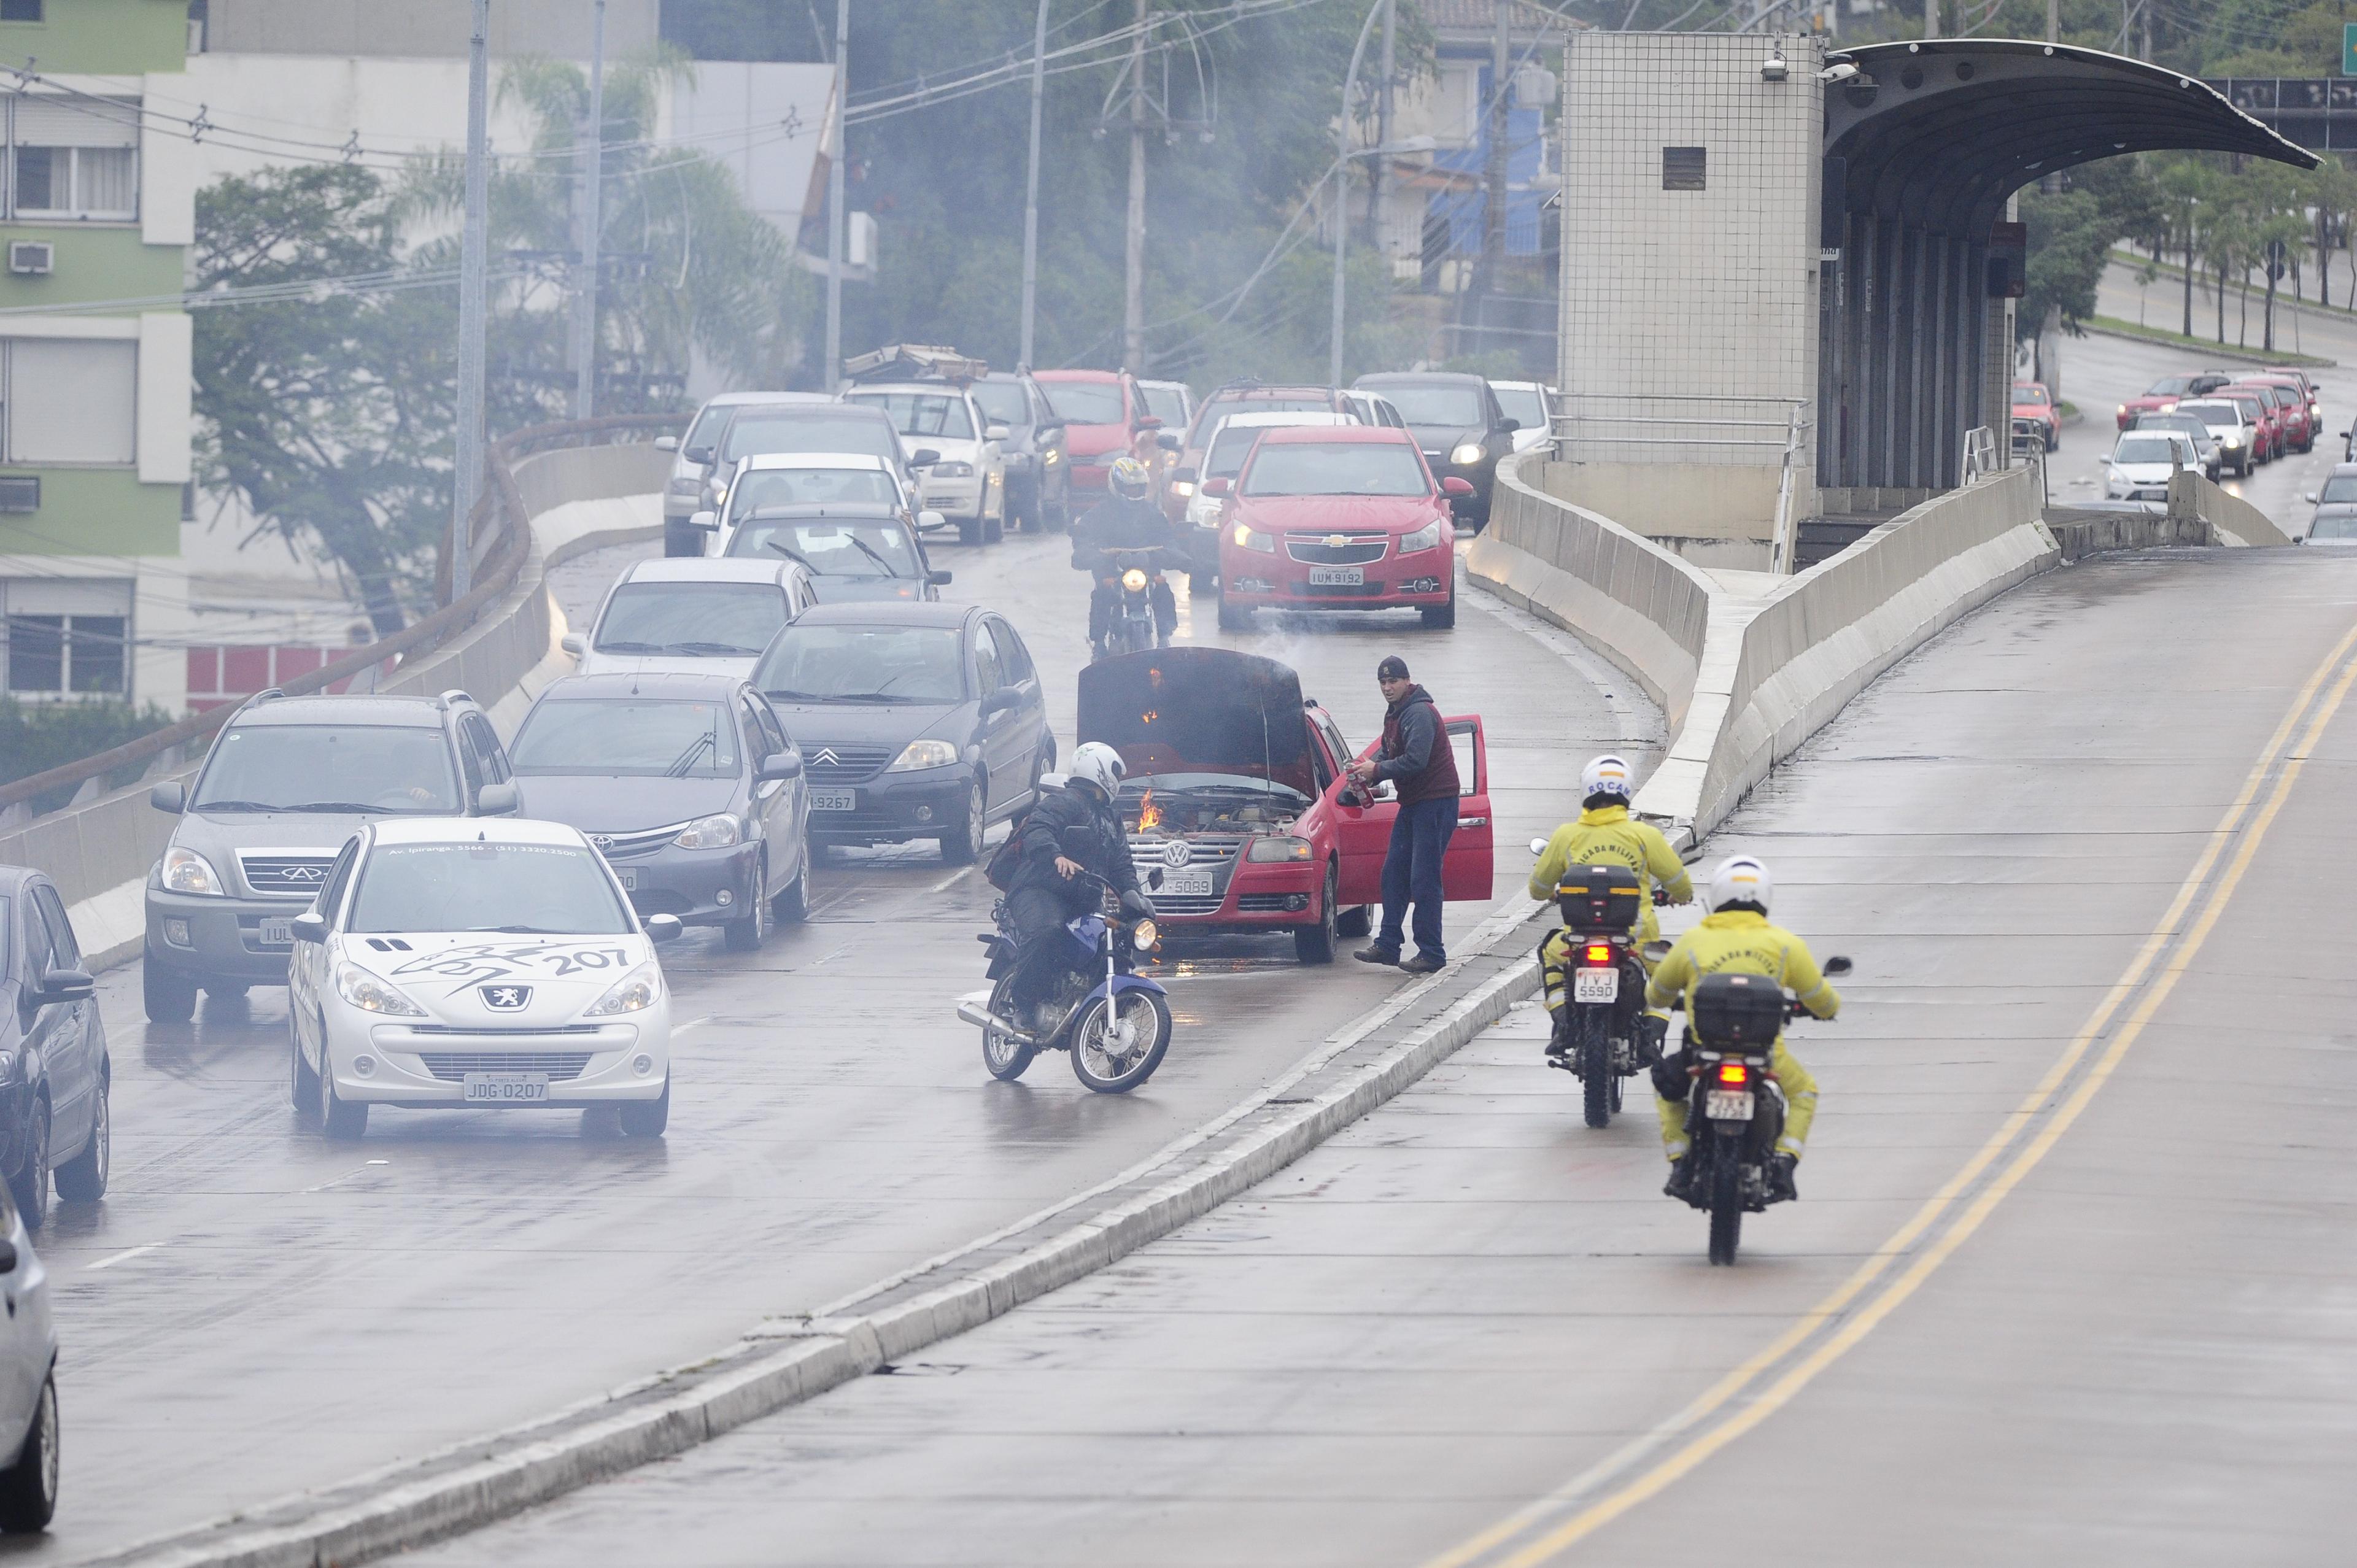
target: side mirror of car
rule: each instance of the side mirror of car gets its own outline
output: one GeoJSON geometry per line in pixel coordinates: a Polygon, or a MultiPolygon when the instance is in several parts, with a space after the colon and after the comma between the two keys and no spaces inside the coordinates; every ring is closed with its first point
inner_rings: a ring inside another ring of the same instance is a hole
{"type": "Polygon", "coordinates": [[[926,581],[929,585],[939,586],[947,586],[952,582],[952,573],[947,570],[931,570],[926,573],[926,581]]]}
{"type": "Polygon", "coordinates": [[[479,814],[486,816],[516,814],[522,808],[519,788],[511,781],[484,784],[478,792],[478,810],[479,814]]]}
{"type": "Polygon", "coordinates": [[[75,1002],[90,998],[94,993],[94,980],[87,971],[81,968],[61,966],[48,969],[43,978],[38,993],[38,1000],[45,1004],[75,1002]]]}
{"type": "Polygon", "coordinates": [[[1019,706],[1022,699],[1019,689],[1013,686],[1000,686],[981,700],[980,714],[985,717],[999,712],[1019,706]]]}
{"type": "Polygon", "coordinates": [[[292,918],[290,924],[291,933],[296,942],[324,943],[328,934],[328,925],[324,916],[315,910],[307,910],[292,918]]]}
{"type": "Polygon", "coordinates": [[[1823,966],[1823,972],[1828,976],[1839,976],[1850,973],[1853,967],[1851,960],[1845,956],[1834,956],[1827,958],[1823,966]]]}
{"type": "Polygon", "coordinates": [[[908,466],[912,468],[929,467],[941,461],[941,454],[937,449],[928,448],[920,448],[907,458],[908,466]]]}
{"type": "Polygon", "coordinates": [[[1193,467],[1181,467],[1174,470],[1170,477],[1173,483],[1193,483],[1198,478],[1198,470],[1193,467]]]}
{"type": "Polygon", "coordinates": [[[586,638],[578,634],[567,634],[560,639],[561,650],[576,659],[584,658],[587,649],[586,638]]]}
{"type": "Polygon", "coordinates": [[[656,914],[644,918],[642,928],[649,940],[657,946],[677,940],[683,933],[683,925],[677,917],[667,914],[656,914]]]}
{"type": "Polygon", "coordinates": [[[670,435],[662,435],[656,438],[653,445],[658,451],[672,453],[677,452],[679,445],[678,437],[670,435]]]}
{"type": "Polygon", "coordinates": [[[2319,499],[2317,492],[2308,492],[2303,494],[2302,498],[2305,502],[2317,505],[2319,499]]]}
{"type": "Polygon", "coordinates": [[[0,1274],[13,1274],[17,1268],[20,1261],[18,1252],[12,1240],[0,1240],[0,1274]]]}
{"type": "Polygon", "coordinates": [[[716,511],[704,509],[692,514],[689,520],[689,527],[695,530],[716,532],[719,527],[719,517],[716,511]]]}
{"type": "Polygon", "coordinates": [[[1674,944],[1666,940],[1656,939],[1646,942],[1641,948],[1641,955],[1649,966],[1657,966],[1669,956],[1674,944]]]}
{"type": "Polygon", "coordinates": [[[679,455],[691,463],[701,465],[712,463],[715,455],[713,446],[708,445],[683,447],[679,455]]]}
{"type": "Polygon", "coordinates": [[[761,760],[757,771],[757,778],[761,781],[784,781],[801,777],[803,771],[803,761],[798,752],[790,750],[772,753],[761,760]]]}
{"type": "Polygon", "coordinates": [[[153,809],[178,815],[186,810],[187,788],[183,781],[167,781],[154,786],[150,793],[150,802],[153,809]]]}
{"type": "Polygon", "coordinates": [[[1158,867],[1148,871],[1147,885],[1150,889],[1158,891],[1164,884],[1166,874],[1158,867]]]}
{"type": "Polygon", "coordinates": [[[1200,487],[1200,494],[1216,499],[1224,498],[1230,494],[1232,489],[1231,481],[1224,478],[1214,478],[1202,481],[1200,487]]]}
{"type": "Polygon", "coordinates": [[[923,510],[917,514],[918,526],[921,529],[929,531],[937,530],[946,526],[947,520],[944,514],[933,510],[923,510]]]}
{"type": "Polygon", "coordinates": [[[1183,443],[1178,435],[1166,432],[1157,435],[1157,444],[1161,450],[1175,453],[1183,450],[1183,443]]]}
{"type": "Polygon", "coordinates": [[[984,434],[985,440],[996,442],[1007,440],[1011,433],[1008,426],[1003,424],[992,424],[985,426],[984,434]]]}
{"type": "Polygon", "coordinates": [[[1519,421],[1511,417],[1501,419],[1501,427],[1504,432],[1511,434],[1523,428],[1519,421]]]}
{"type": "Polygon", "coordinates": [[[1440,480],[1443,494],[1453,499],[1463,499],[1476,495],[1476,489],[1470,481],[1457,476],[1448,476],[1440,480]]]}

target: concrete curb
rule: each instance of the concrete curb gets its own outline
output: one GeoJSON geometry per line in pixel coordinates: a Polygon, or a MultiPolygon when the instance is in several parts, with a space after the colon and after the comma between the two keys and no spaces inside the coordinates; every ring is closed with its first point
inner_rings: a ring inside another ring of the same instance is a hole
{"type": "Polygon", "coordinates": [[[2083,333],[2154,347],[2168,348],[2211,360],[2262,367],[2282,364],[2310,370],[2337,368],[2338,360],[2281,349],[2273,354],[2205,343],[2194,348],[2177,341],[2173,336],[2163,337],[2097,325],[2092,321],[2081,321],[2078,326],[2083,333]]]}
{"type": "Polygon", "coordinates": [[[1127,1197],[1070,1220],[1035,1242],[988,1259],[988,1242],[870,1293],[870,1309],[766,1323],[708,1361],[661,1374],[546,1419],[373,1473],[345,1484],[84,1562],[144,1568],[321,1568],[366,1561],[481,1526],[654,1460],[680,1453],[982,1324],[1100,1270],[1238,1196],[1387,1102],[1539,988],[1534,941],[1513,944],[1553,913],[1544,905],[1510,923],[1511,898],[1486,922],[1487,940],[1422,990],[1412,985],[1377,1012],[1368,1036],[1386,1032],[1415,1002],[1454,977],[1469,988],[1437,1015],[1355,1065],[1339,1065],[1366,1036],[1270,1087],[1213,1122],[1213,1136],[1171,1154],[1123,1187],[1127,1197]],[[1300,1092],[1323,1073],[1331,1078],[1314,1092],[1300,1092]]]}

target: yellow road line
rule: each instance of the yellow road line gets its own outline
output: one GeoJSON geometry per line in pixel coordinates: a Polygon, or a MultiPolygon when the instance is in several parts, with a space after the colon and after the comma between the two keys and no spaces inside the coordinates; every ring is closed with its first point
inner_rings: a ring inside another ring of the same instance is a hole
{"type": "Polygon", "coordinates": [[[1549,1498],[1536,1501],[1426,1563],[1423,1568],[1459,1568],[1516,1536],[1584,1487],[1585,1479],[1705,1421],[1851,1305],[1996,1162],[2035,1118],[2164,951],[2269,775],[2281,761],[2284,774],[2186,939],[2111,1046],[2043,1130],[1935,1243],[1853,1318],[1733,1418],[1688,1444],[1643,1474],[1501,1563],[1500,1568],[1532,1568],[1659,1492],[1760,1422],[1868,1333],[1946,1260],[2051,1147],[2113,1070],[2206,940],[2316,743],[2357,677],[2357,661],[2344,670],[2289,759],[2281,754],[2320,688],[2357,642],[2353,625],[2304,682],[2164,914],[2070,1045],[1978,1152],[1841,1285],[1661,1426],[1549,1498]]]}

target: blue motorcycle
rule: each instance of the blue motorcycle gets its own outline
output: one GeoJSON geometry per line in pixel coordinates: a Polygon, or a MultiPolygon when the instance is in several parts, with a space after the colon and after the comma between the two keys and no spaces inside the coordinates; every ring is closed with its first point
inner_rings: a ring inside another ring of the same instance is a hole
{"type": "Polygon", "coordinates": [[[1118,916],[1090,912],[1067,922],[1064,930],[1073,946],[1071,971],[1039,1012],[1055,1020],[1051,1026],[1030,1030],[1017,1022],[1010,997],[1017,945],[1005,923],[1002,905],[996,931],[977,937],[988,950],[987,977],[996,983],[986,1009],[967,1001],[957,1007],[959,1017],[984,1029],[983,1054],[986,1069],[1002,1082],[1018,1079],[1039,1050],[1068,1049],[1078,1080],[1096,1093],[1122,1093],[1146,1083],[1163,1059],[1172,1034],[1172,1017],[1163,985],[1134,972],[1135,955],[1158,944],[1158,930],[1148,914],[1125,901],[1118,916]]]}

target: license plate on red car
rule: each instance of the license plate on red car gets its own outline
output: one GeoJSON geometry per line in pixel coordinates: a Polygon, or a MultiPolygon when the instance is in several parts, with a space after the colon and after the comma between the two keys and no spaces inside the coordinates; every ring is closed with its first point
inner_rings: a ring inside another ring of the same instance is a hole
{"type": "Polygon", "coordinates": [[[1361,585],[1364,582],[1364,568],[1358,566],[1312,566],[1309,572],[1309,581],[1312,585],[1361,585]]]}

